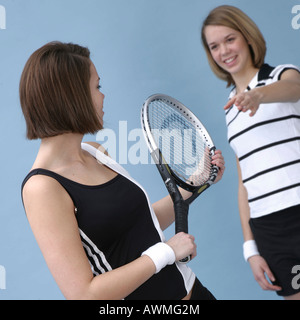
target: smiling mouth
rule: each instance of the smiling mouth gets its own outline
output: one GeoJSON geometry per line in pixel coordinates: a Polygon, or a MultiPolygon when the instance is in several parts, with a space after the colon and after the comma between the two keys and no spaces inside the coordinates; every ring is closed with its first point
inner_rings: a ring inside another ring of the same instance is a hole
{"type": "Polygon", "coordinates": [[[232,62],[236,60],[237,56],[233,57],[232,57],[228,59],[224,60],[224,63],[227,65],[231,64],[232,62]]]}

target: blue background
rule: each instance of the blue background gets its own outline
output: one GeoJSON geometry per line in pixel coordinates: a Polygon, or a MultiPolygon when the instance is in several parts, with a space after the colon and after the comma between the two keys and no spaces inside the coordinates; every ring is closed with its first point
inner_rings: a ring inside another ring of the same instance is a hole
{"type": "MultiPolygon", "coordinates": [[[[118,132],[119,120],[128,120],[128,131],[140,127],[139,115],[143,102],[149,95],[160,92],[173,96],[191,108],[207,127],[211,133],[218,148],[222,150],[227,163],[226,173],[222,181],[201,196],[190,208],[190,233],[196,236],[198,256],[190,265],[204,284],[220,299],[278,299],[275,293],[262,291],[253,278],[252,272],[242,257],[242,237],[237,204],[237,177],[234,154],[227,143],[225,122],[222,107],[226,102],[229,92],[224,83],[216,78],[209,68],[205,54],[200,42],[201,23],[211,9],[225,2],[215,0],[43,0],[0,0],[0,4],[6,8],[6,30],[0,30],[0,131],[1,135],[0,182],[0,263],[6,270],[6,290],[0,290],[0,299],[64,299],[52,277],[46,265],[30,229],[21,203],[20,188],[23,179],[31,167],[39,146],[39,141],[27,141],[25,137],[25,125],[20,107],[18,93],[19,79],[25,63],[31,53],[44,44],[53,40],[78,43],[90,47],[92,58],[102,79],[102,90],[105,96],[106,127],[118,132]]],[[[300,4],[300,0],[246,0],[232,0],[225,3],[238,6],[254,19],[265,36],[268,45],[267,62],[272,65],[287,63],[300,64],[300,30],[292,29],[292,9],[294,5],[300,4]]],[[[144,186],[153,202],[167,194],[155,167],[151,165],[134,165],[130,164],[124,166],[144,186]]],[[[166,237],[171,237],[174,232],[173,227],[166,231],[166,237]]],[[[85,140],[96,141],[96,136],[87,136],[85,140]]],[[[128,141],[128,147],[135,143],[128,141]]]]}

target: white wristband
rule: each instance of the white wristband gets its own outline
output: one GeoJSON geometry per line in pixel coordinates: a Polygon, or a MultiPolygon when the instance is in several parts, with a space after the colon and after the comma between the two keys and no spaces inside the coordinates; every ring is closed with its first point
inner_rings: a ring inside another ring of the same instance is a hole
{"type": "Polygon", "coordinates": [[[158,273],[164,268],[168,265],[171,265],[175,263],[176,259],[175,253],[174,252],[172,248],[168,245],[164,243],[160,242],[150,248],[141,254],[143,255],[141,256],[146,255],[151,258],[156,267],[156,274],[158,273]]]}
{"type": "Polygon", "coordinates": [[[260,254],[257,247],[255,240],[248,240],[250,241],[246,241],[243,246],[244,258],[247,263],[248,261],[248,259],[256,255],[260,255],[260,254]]]}

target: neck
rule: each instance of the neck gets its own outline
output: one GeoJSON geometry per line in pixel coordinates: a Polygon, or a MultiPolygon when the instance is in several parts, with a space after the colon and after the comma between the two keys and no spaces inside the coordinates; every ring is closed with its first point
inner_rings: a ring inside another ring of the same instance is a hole
{"type": "Polygon", "coordinates": [[[71,134],[64,134],[57,136],[49,138],[42,139],[40,147],[36,161],[34,166],[37,167],[37,166],[50,169],[57,167],[65,166],[69,164],[74,161],[84,161],[83,151],[81,148],[81,144],[83,135],[70,133],[71,134]]]}
{"type": "Polygon", "coordinates": [[[232,75],[234,81],[236,86],[236,89],[237,93],[241,93],[245,91],[248,86],[250,82],[259,70],[259,69],[256,68],[252,66],[237,74],[232,75]]]}

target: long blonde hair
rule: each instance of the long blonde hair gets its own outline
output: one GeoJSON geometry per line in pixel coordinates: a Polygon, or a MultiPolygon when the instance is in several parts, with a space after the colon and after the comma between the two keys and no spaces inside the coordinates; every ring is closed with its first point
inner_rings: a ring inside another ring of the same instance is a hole
{"type": "Polygon", "coordinates": [[[211,11],[203,23],[201,32],[202,42],[206,52],[210,66],[217,77],[227,82],[227,87],[235,84],[231,75],[217,65],[212,56],[205,36],[205,28],[208,26],[224,26],[235,30],[241,33],[249,44],[253,64],[255,68],[260,68],[264,63],[266,52],[266,43],[262,34],[257,26],[252,19],[247,16],[243,11],[233,6],[224,5],[216,8],[211,11]]]}

